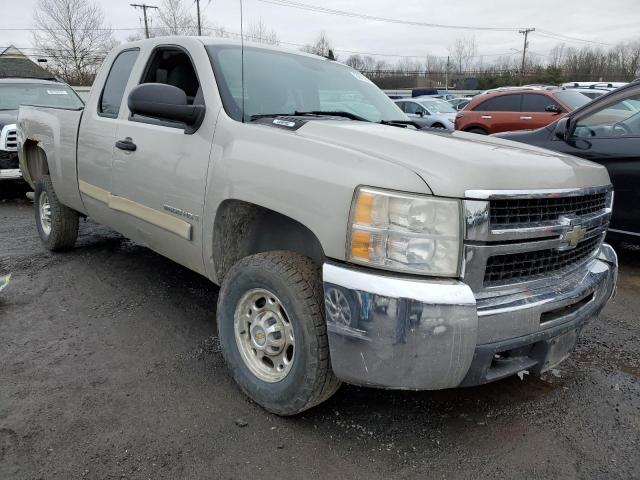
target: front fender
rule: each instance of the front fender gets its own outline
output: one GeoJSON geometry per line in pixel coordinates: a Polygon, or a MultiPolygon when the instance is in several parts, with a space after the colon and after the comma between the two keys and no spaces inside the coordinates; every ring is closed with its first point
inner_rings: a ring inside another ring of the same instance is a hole
{"type": "Polygon", "coordinates": [[[315,139],[306,138],[292,131],[261,125],[236,122],[221,112],[215,135],[208,178],[203,220],[205,265],[210,278],[215,279],[213,248],[214,223],[218,207],[224,200],[234,199],[256,204],[291,218],[308,228],[318,239],[327,257],[344,261],[349,212],[355,188],[359,185],[367,185],[396,190],[427,194],[431,193],[424,181],[408,168],[363,153],[315,139]]]}

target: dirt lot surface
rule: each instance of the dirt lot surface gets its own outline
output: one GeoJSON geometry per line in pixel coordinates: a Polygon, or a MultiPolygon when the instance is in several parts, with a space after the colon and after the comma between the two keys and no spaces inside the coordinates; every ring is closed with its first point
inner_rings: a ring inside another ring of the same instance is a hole
{"type": "Polygon", "coordinates": [[[218,289],[205,279],[91,221],[82,223],[77,249],[63,255],[44,252],[36,236],[31,203],[25,199],[0,199],[0,256],[9,257],[14,280],[0,296],[0,479],[66,479],[287,478],[506,478],[621,479],[640,478],[640,249],[618,247],[621,263],[618,297],[588,328],[573,356],[554,373],[541,378],[513,378],[478,388],[432,392],[391,392],[345,386],[328,402],[293,419],[271,416],[244,397],[227,375],[215,334],[215,308],[218,289]]]}

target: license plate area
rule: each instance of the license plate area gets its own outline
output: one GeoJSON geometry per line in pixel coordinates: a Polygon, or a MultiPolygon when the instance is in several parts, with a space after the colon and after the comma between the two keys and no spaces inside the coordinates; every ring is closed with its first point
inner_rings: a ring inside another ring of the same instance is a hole
{"type": "Polygon", "coordinates": [[[574,329],[546,341],[548,349],[545,361],[542,367],[541,372],[547,371],[560,363],[568,357],[574,349],[577,343],[578,331],[574,329]]]}

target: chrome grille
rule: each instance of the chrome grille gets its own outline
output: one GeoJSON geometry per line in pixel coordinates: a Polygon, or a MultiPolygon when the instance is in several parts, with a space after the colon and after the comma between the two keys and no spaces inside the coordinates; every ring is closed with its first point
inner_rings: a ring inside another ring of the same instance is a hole
{"type": "Polygon", "coordinates": [[[15,124],[4,126],[0,132],[0,150],[9,151],[17,151],[17,129],[15,124]]]}
{"type": "Polygon", "coordinates": [[[492,225],[527,224],[554,220],[563,215],[574,215],[581,216],[591,214],[604,209],[606,205],[606,193],[601,192],[585,195],[564,197],[524,199],[508,199],[492,200],[490,204],[490,221],[492,225]]]}
{"type": "Polygon", "coordinates": [[[463,278],[480,299],[497,291],[525,291],[538,285],[555,281],[551,277],[573,271],[597,254],[607,230],[611,214],[613,195],[610,185],[583,189],[572,189],[517,191],[467,191],[464,203],[465,215],[465,233],[463,278]]]}
{"type": "Polygon", "coordinates": [[[521,282],[532,280],[542,276],[564,270],[589,258],[600,245],[603,236],[599,235],[580,242],[575,249],[560,251],[554,248],[501,255],[496,255],[488,258],[484,278],[484,286],[500,285],[514,281],[521,282]]]}

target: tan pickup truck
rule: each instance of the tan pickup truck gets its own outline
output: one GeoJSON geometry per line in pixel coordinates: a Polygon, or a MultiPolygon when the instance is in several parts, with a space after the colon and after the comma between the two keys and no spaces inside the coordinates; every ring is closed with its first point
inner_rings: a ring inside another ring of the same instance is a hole
{"type": "Polygon", "coordinates": [[[120,45],[108,55],[83,109],[20,107],[18,122],[18,149],[23,176],[35,187],[36,226],[45,246],[52,250],[70,249],[76,240],[79,217],[88,216],[221,285],[216,315],[219,339],[231,374],[244,391],[267,410],[283,415],[296,414],[330,397],[343,381],[366,386],[399,389],[439,389],[482,384],[524,371],[536,374],[555,366],[571,352],[584,325],[599,314],[616,289],[617,255],[604,241],[614,199],[607,171],[601,166],[566,155],[473,134],[419,131],[404,113],[363,75],[343,64],[299,52],[208,38],[166,37],[120,45]]]}

